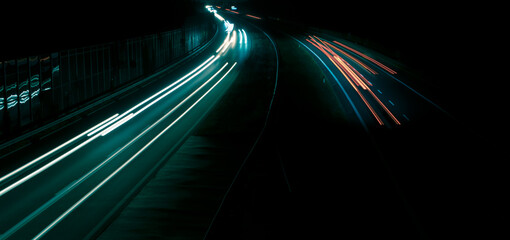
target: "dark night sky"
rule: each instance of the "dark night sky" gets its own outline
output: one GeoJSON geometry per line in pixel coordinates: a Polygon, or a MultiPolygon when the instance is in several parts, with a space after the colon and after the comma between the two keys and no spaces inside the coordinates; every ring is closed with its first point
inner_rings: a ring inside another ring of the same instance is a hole
{"type": "Polygon", "coordinates": [[[182,1],[169,3],[160,1],[144,1],[144,3],[114,2],[118,4],[102,1],[73,1],[58,5],[51,5],[46,2],[27,3],[18,3],[8,9],[9,15],[2,17],[0,56],[3,59],[11,57],[44,53],[55,50],[85,46],[120,39],[176,28],[182,25],[187,16],[191,15],[194,10],[190,1],[182,1]]]}
{"type": "MultiPolygon", "coordinates": [[[[476,54],[488,52],[487,48],[497,46],[493,41],[495,32],[484,26],[495,23],[490,18],[498,15],[481,10],[478,3],[467,3],[447,4],[437,1],[410,1],[404,2],[395,0],[375,1],[314,0],[309,3],[293,0],[236,0],[232,1],[209,1],[226,7],[235,4],[255,14],[276,17],[297,23],[329,29],[359,37],[364,40],[381,46],[399,60],[421,71],[432,74],[449,69],[460,69],[466,66],[463,61],[476,54]],[[465,48],[466,44],[477,48],[465,48]],[[479,51],[481,45],[485,51],[479,51]]],[[[103,1],[75,1],[53,6],[46,2],[30,3],[21,2],[5,10],[11,14],[3,17],[0,42],[0,58],[5,59],[11,56],[26,56],[64,49],[83,46],[176,28],[182,25],[187,17],[203,7],[205,0],[156,1],[150,0],[141,2],[116,2],[118,5],[103,1]]],[[[462,73],[459,71],[447,71],[452,74],[462,73]]]]}
{"type": "MultiPolygon", "coordinates": [[[[506,33],[508,27],[496,25],[506,22],[501,19],[493,19],[494,16],[506,16],[492,11],[507,8],[490,5],[490,12],[480,8],[481,2],[466,1],[458,3],[439,1],[405,1],[400,0],[374,1],[340,0],[336,1],[316,0],[306,2],[294,0],[246,0],[238,5],[246,7],[256,15],[276,17],[301,24],[334,30],[343,33],[349,33],[380,45],[392,52],[397,53],[399,60],[423,73],[427,82],[439,88],[448,97],[458,113],[457,118],[465,123],[466,129],[474,129],[488,139],[501,139],[508,131],[508,122],[506,115],[508,93],[503,91],[503,84],[508,78],[505,70],[509,66],[496,66],[504,62],[494,56],[506,56],[502,49],[508,43],[502,43],[499,36],[506,33]],[[499,138],[492,138],[494,134],[499,138]]],[[[24,1],[10,2],[8,8],[3,6],[2,11],[10,14],[3,15],[0,27],[0,60],[4,60],[101,43],[181,27],[188,16],[196,12],[199,7],[203,9],[203,1],[181,0],[159,1],[81,1],[54,2],[45,1],[31,2],[24,1]]]]}
{"type": "Polygon", "coordinates": [[[402,60],[408,60],[415,65],[423,64],[431,51],[439,52],[451,47],[465,32],[468,25],[468,18],[458,5],[447,5],[441,4],[436,1],[395,1],[391,0],[385,1],[334,1],[316,0],[311,4],[297,4],[298,1],[285,0],[281,1],[260,0],[252,2],[253,6],[262,12],[310,25],[333,30],[344,33],[349,33],[382,46],[394,55],[399,55],[402,60]]]}
{"type": "Polygon", "coordinates": [[[507,102],[505,88],[496,87],[504,80],[504,62],[496,60],[496,56],[506,56],[507,48],[502,36],[505,32],[504,16],[499,9],[506,9],[496,4],[469,1],[450,3],[435,0],[429,1],[398,1],[394,0],[380,1],[339,1],[314,0],[308,5],[298,1],[284,0],[277,1],[265,0],[256,1],[247,1],[253,9],[261,13],[310,25],[333,30],[343,33],[350,33],[384,48],[394,54],[384,54],[395,58],[409,67],[419,74],[424,82],[435,89],[446,98],[447,105],[453,106],[452,113],[457,114],[458,120],[464,122],[466,129],[472,129],[488,138],[493,134],[500,134],[508,132],[508,123],[498,116],[505,107],[500,104],[507,102]]]}
{"type": "MultiPolygon", "coordinates": [[[[195,9],[205,4],[206,0],[185,0],[165,2],[149,0],[135,3],[121,2],[117,5],[99,1],[77,1],[56,5],[41,2],[29,5],[20,3],[8,9],[11,15],[3,21],[0,55],[23,55],[42,52],[47,50],[71,48],[175,28],[181,26],[185,18],[193,13],[195,9]]],[[[276,17],[312,26],[331,29],[344,33],[349,33],[385,47],[390,52],[396,53],[404,60],[411,57],[420,64],[417,57],[450,43],[462,24],[463,19],[454,17],[453,13],[458,13],[457,6],[448,7],[429,1],[336,1],[316,0],[306,4],[301,1],[283,0],[236,0],[232,1],[212,1],[213,3],[225,5],[237,4],[259,14],[276,17]]]]}

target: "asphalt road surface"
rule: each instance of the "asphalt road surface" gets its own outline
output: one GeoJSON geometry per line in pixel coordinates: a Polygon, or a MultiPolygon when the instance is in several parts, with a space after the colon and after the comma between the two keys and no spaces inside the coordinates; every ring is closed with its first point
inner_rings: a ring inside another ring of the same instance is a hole
{"type": "Polygon", "coordinates": [[[0,199],[2,207],[0,238],[24,239],[29,238],[39,239],[70,238],[78,239],[86,237],[127,196],[153,171],[158,167],[162,159],[166,159],[167,155],[174,152],[192,129],[226,91],[235,79],[240,69],[250,66],[245,60],[249,47],[249,34],[244,29],[222,22],[223,18],[219,23],[218,31],[213,40],[203,52],[178,70],[122,96],[116,101],[93,113],[95,117],[91,116],[43,140],[44,144],[34,144],[6,157],[16,160],[16,166],[2,171],[0,199]]]}
{"type": "MultiPolygon", "coordinates": [[[[464,113],[456,98],[464,95],[465,86],[471,83],[468,79],[451,72],[449,67],[440,64],[440,59],[423,59],[437,65],[427,71],[426,77],[420,77],[405,65],[332,32],[296,26],[284,21],[263,17],[252,22],[272,36],[279,50],[280,64],[279,79],[273,108],[264,135],[227,197],[218,218],[208,235],[208,239],[260,239],[329,238],[366,239],[383,237],[394,239],[425,239],[500,236],[503,224],[502,204],[504,198],[501,192],[504,176],[496,156],[500,149],[495,142],[477,134],[478,127],[473,127],[471,118],[478,115],[474,104],[467,106],[470,110],[464,113]],[[431,83],[443,83],[439,87],[431,83]]],[[[254,19],[238,9],[230,15],[254,19]]]]}
{"type": "Polygon", "coordinates": [[[488,232],[479,219],[489,219],[495,222],[490,229],[497,229],[499,221],[490,215],[499,206],[469,207],[477,204],[490,202],[473,196],[483,194],[489,199],[497,198],[492,191],[499,176],[493,178],[477,162],[466,159],[485,160],[492,151],[466,130],[434,99],[417,87],[412,74],[399,63],[372,50],[325,32],[291,29],[247,12],[218,10],[215,20],[219,23],[217,33],[201,52],[174,70],[162,73],[153,79],[126,92],[86,115],[20,150],[3,156],[5,165],[0,170],[0,239],[79,239],[95,237],[150,178],[179,148],[235,82],[244,81],[242,73],[249,70],[254,73],[264,71],[249,56],[258,52],[275,53],[282,66],[273,95],[262,132],[256,140],[237,173],[233,175],[231,187],[225,187],[224,197],[213,210],[210,226],[204,233],[205,238],[220,239],[258,236],[262,239],[325,236],[333,235],[370,237],[385,236],[400,239],[454,237],[459,230],[469,234],[488,232]],[[251,35],[266,36],[273,43],[262,49],[256,48],[251,35]],[[478,174],[473,178],[473,170],[478,167],[478,174]]]}

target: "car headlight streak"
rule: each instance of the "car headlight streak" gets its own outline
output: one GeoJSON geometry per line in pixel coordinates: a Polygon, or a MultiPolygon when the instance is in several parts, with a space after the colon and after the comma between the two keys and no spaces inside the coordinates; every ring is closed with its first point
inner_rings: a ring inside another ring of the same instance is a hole
{"type": "Polygon", "coordinates": [[[229,33],[233,31],[234,27],[234,24],[229,22],[230,21],[225,20],[224,23],[224,25],[226,29],[225,31],[229,33]]]}
{"type": "Polygon", "coordinates": [[[239,44],[243,44],[243,42],[246,46],[247,42],[247,37],[246,33],[244,29],[239,29],[237,30],[239,34],[239,44]]]}
{"type": "Polygon", "coordinates": [[[221,21],[225,21],[225,20],[221,15],[217,14],[216,10],[214,13],[214,16],[221,21]]]}
{"type": "MultiPolygon", "coordinates": [[[[33,239],[40,239],[116,175],[127,166],[158,139],[166,133],[191,111],[201,111],[196,109],[207,103],[207,100],[201,101],[213,91],[218,91],[217,95],[221,95],[224,90],[215,90],[236,66],[237,62],[231,63],[218,61],[227,50],[235,47],[239,37],[239,46],[247,46],[247,33],[242,29],[235,29],[234,25],[220,16],[212,6],[206,6],[206,9],[222,22],[225,28],[226,36],[224,41],[214,54],[191,71],[161,90],[133,106],[121,114],[116,113],[85,131],[17,169],[5,175],[0,177],[0,198],[12,190],[25,183],[79,150],[84,151],[83,147],[98,138],[108,135],[125,124],[186,84],[185,90],[181,90],[186,95],[184,99],[175,100],[180,102],[176,104],[172,102],[172,110],[164,109],[166,105],[158,108],[161,112],[158,120],[154,122],[153,118],[146,118],[150,125],[144,125],[140,127],[141,131],[133,138],[121,143],[125,146],[115,149],[113,154],[108,155],[105,160],[82,176],[73,181],[62,190],[58,191],[52,198],[2,234],[0,234],[0,239],[7,238],[22,228],[32,220],[66,195],[108,163],[112,159],[136,142],[140,142],[144,135],[151,132],[150,141],[141,143],[144,147],[133,149],[137,152],[122,159],[123,164],[112,172],[98,184],[94,186],[83,196],[36,235],[33,239]],[[163,125],[168,120],[173,121],[162,130],[153,127],[163,125]],[[191,81],[197,83],[187,84],[191,81]],[[181,109],[185,112],[178,113],[181,109]]],[[[22,102],[30,97],[23,91],[20,95],[22,102]]],[[[1,98],[0,102],[5,102],[10,99],[1,98]]],[[[234,77],[226,81],[232,81],[234,77]]]]}
{"type": "Polygon", "coordinates": [[[247,37],[246,33],[244,29],[237,29],[237,31],[234,30],[235,26],[235,25],[227,20],[225,20],[222,16],[218,14],[214,8],[210,5],[206,5],[205,8],[209,10],[208,11],[213,13],[216,18],[221,21],[222,21],[225,29],[225,32],[227,32],[227,35],[223,43],[216,51],[218,54],[221,50],[221,54],[222,53],[226,51],[230,45],[231,42],[234,47],[237,36],[238,33],[239,35],[239,44],[243,44],[243,40],[245,45],[247,44],[247,37]]]}
{"type": "Polygon", "coordinates": [[[42,172],[83,147],[92,141],[99,137],[105,136],[111,132],[124,124],[166,96],[178,89],[186,83],[192,80],[206,69],[219,58],[219,55],[213,55],[204,62],[187,74],[150,97],[141,102],[122,114],[116,114],[98,124],[68,141],[62,144],[41,156],[33,160],[19,168],[0,178],[0,182],[3,182],[35,164],[53,155],[58,151],[67,147],[86,136],[86,140],[33,172],[11,184],[0,191],[0,197],[42,172]]]}
{"type": "MultiPolygon", "coordinates": [[[[168,90],[168,93],[163,95],[165,96],[174,91],[183,85],[178,83],[180,83],[191,75],[193,75],[189,79],[184,82],[188,82],[198,74],[193,74],[198,71],[199,73],[209,66],[210,66],[209,62],[214,62],[217,58],[213,55],[204,62],[187,74],[176,81],[155,94],[141,102],[122,114],[118,116],[114,119],[108,122],[87,134],[88,138],[94,135],[100,131],[115,123],[126,116],[142,106],[143,106],[148,102],[164,93],[168,90]],[[209,64],[205,68],[201,68],[207,64],[209,64]]],[[[157,102],[160,98],[141,109],[145,110],[147,107],[152,105],[157,102]]],[[[135,115],[139,114],[141,111],[137,111],[135,115]]],[[[103,133],[100,134],[103,135],[103,133]]]]}
{"type": "MultiPolygon", "coordinates": [[[[0,178],[0,183],[8,180],[12,178],[45,159],[49,158],[55,155],[59,152],[75,144],[80,140],[86,139],[65,152],[36,170],[6,187],[0,190],[0,197],[20,185],[47,169],[78,150],[97,138],[105,136],[126,123],[156,103],[196,77],[201,73],[210,67],[213,63],[219,59],[221,55],[212,55],[206,60],[194,69],[182,77],[158,92],[147,98],[133,107],[121,114],[117,113],[82,133],[67,141],[44,154],[0,178]]],[[[219,19],[223,21],[227,32],[227,35],[223,43],[216,52],[224,53],[230,46],[234,47],[237,40],[237,35],[239,35],[240,41],[240,45],[244,41],[245,45],[247,41],[246,33],[243,29],[234,31],[234,24],[226,21],[210,7],[205,7],[219,19]]]]}
{"type": "Polygon", "coordinates": [[[245,46],[247,43],[247,39],[248,41],[247,36],[247,35],[244,29],[241,29],[241,30],[243,33],[245,46]]]}
{"type": "MultiPolygon", "coordinates": [[[[69,208],[41,231],[32,239],[40,239],[78,207],[92,195],[96,192],[101,188],[111,179],[127,166],[136,158],[159,138],[170,129],[185,115],[191,110],[205,97],[230,73],[232,69],[236,66],[237,62],[235,62],[214,85],[187,109],[179,116],[169,125],[158,134],[150,141],[130,158],[119,167],[91,190],[76,202],[69,208]]],[[[219,74],[229,63],[225,63],[221,69],[208,80],[198,89],[192,93],[192,95],[197,92],[219,74]]]]}

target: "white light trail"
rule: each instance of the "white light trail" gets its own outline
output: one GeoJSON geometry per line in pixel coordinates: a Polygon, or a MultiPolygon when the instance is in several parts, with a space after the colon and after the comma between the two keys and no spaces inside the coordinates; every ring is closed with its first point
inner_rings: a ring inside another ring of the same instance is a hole
{"type": "Polygon", "coordinates": [[[233,32],[232,37],[231,35],[229,40],[228,38],[228,40],[221,51],[221,53],[224,53],[231,45],[233,46],[235,44],[236,34],[238,32],[234,31],[233,32]]]}
{"type": "Polygon", "coordinates": [[[0,183],[5,180],[14,175],[24,170],[40,161],[50,155],[58,151],[59,150],[64,148],[87,134],[91,131],[92,131],[106,123],[114,118],[115,118],[119,115],[118,113],[114,115],[98,124],[84,132],[71,139],[55,148],[48,152],[35,159],[19,168],[0,178],[0,183]]]}
{"type": "Polygon", "coordinates": [[[230,33],[231,32],[232,32],[234,28],[234,24],[229,22],[230,21],[225,20],[224,23],[224,24],[226,28],[226,30],[225,31],[230,33]]]}
{"type": "Polygon", "coordinates": [[[242,29],[242,30],[244,37],[245,44],[247,44],[247,37],[246,33],[244,29],[242,29]]]}
{"type": "Polygon", "coordinates": [[[66,157],[78,150],[82,147],[86,145],[100,136],[101,135],[94,135],[96,136],[90,138],[85,141],[59,157],[48,163],[43,166],[35,171],[24,177],[12,184],[0,191],[0,197],[2,196],[13,189],[24,183],[32,178],[50,167],[54,165],[66,157]]]}
{"type": "Polygon", "coordinates": [[[172,109],[146,129],[121,148],[116,151],[112,154],[105,160],[79,179],[70,184],[60,191],[51,199],[8,230],[4,234],[0,235],[0,239],[6,239],[24,226],[33,219],[51,206],[79,185],[104,166],[114,158],[121,152],[143,136],[170,115],[206,85],[220,73],[228,64],[227,62],[223,67],[214,74],[209,80],[204,83],[192,93],[172,109]]]}
{"type": "Polygon", "coordinates": [[[232,46],[233,48],[235,46],[237,35],[237,31],[233,31],[234,34],[233,35],[231,40],[232,46]]]}
{"type": "Polygon", "coordinates": [[[149,107],[156,103],[174,91],[179,88],[183,85],[195,78],[195,77],[206,69],[217,60],[220,56],[218,55],[211,61],[201,69],[197,72],[191,76],[186,80],[182,82],[173,89],[172,89],[159,97],[155,100],[151,102],[152,103],[146,105],[141,109],[134,113],[133,117],[139,114],[149,107]]]}
{"type": "Polygon", "coordinates": [[[216,50],[216,53],[218,53],[224,46],[226,44],[229,42],[230,32],[229,32],[226,37],[224,41],[220,47],[216,50]]]}
{"type": "Polygon", "coordinates": [[[124,116],[119,116],[119,114],[116,114],[114,118],[108,118],[111,120],[106,122],[105,123],[98,127],[94,130],[88,133],[87,136],[89,137],[93,135],[107,127],[118,120],[120,118],[124,116]]]}
{"type": "Polygon", "coordinates": [[[214,16],[221,21],[225,21],[225,19],[220,15],[215,12],[214,11],[214,16]]]}
{"type": "Polygon", "coordinates": [[[133,115],[135,114],[131,113],[125,117],[121,120],[117,122],[103,131],[100,135],[103,136],[107,135],[109,133],[117,128],[135,116],[133,115]]]}
{"type": "Polygon", "coordinates": [[[218,81],[191,106],[162,131],[142,148],[123,164],[85,195],[62,214],[33,238],[34,240],[39,239],[45,235],[48,232],[56,225],[60,222],[93,194],[99,190],[103,186],[112,178],[117,174],[142,153],[146,149],[171,128],[185,115],[193,108],[211,91],[229,74],[232,69],[236,66],[237,62],[232,65],[232,66],[218,81]]]}
{"type": "MultiPolygon", "coordinates": [[[[102,126],[96,130],[86,135],[90,137],[95,134],[110,125],[113,124],[119,120],[122,119],[129,114],[135,110],[148,102],[158,96],[162,94],[166,91],[172,88],[191,75],[198,71],[200,72],[207,67],[202,68],[205,65],[214,59],[215,55],[213,55],[210,57],[204,62],[187,74],[171,84],[145,100],[136,105],[122,114],[117,117],[109,123],[102,126]]],[[[183,85],[180,85],[169,91],[174,91],[183,85]]],[[[190,78],[193,78],[197,75],[194,75],[190,78]]],[[[206,66],[208,67],[209,65],[206,66]]],[[[145,107],[144,110],[146,109],[145,107]]]]}
{"type": "MultiPolygon", "coordinates": [[[[134,114],[132,112],[149,101],[162,94],[166,91],[175,86],[170,92],[174,91],[183,85],[183,84],[176,86],[178,84],[187,78],[189,78],[184,82],[187,82],[195,77],[218,59],[218,56],[212,55],[211,57],[187,74],[165,88],[120,115],[116,114],[90,129],[52,150],[25,165],[6,175],[0,179],[1,182],[10,177],[36,163],[86,135],[90,138],[80,144],[47,164],[12,184],[0,191],[0,197],[52,166],[97,138],[98,137],[106,135],[128,121],[141,112],[140,110],[134,114]]],[[[164,96],[169,95],[168,91],[164,96]]],[[[143,110],[148,109],[147,105],[143,110]]],[[[154,102],[148,105],[151,106],[154,102]]],[[[160,98],[155,101],[159,101],[160,98]]]]}

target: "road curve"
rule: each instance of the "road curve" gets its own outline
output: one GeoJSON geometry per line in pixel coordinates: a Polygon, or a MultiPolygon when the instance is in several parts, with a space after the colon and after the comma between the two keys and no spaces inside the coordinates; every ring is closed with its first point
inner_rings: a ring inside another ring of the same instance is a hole
{"type": "Polygon", "coordinates": [[[0,178],[0,239],[80,239],[88,236],[128,199],[162,163],[170,155],[175,151],[199,122],[225,93],[236,78],[241,68],[249,66],[245,59],[249,54],[250,45],[249,36],[243,28],[238,27],[217,15],[218,32],[208,47],[191,61],[155,81],[130,91],[79,123],[71,125],[72,129],[65,130],[52,134],[47,140],[47,144],[32,145],[7,157],[17,158],[18,165],[8,169],[2,169],[3,174],[0,178]]]}

